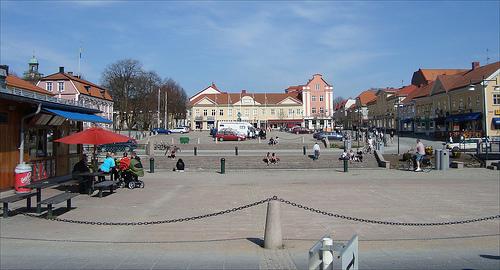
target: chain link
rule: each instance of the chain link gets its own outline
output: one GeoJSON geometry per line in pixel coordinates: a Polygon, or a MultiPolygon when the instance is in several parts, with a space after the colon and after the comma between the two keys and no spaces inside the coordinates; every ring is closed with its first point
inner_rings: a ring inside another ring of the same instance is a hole
{"type": "MultiPolygon", "coordinates": [[[[488,216],[479,218],[455,221],[417,223],[419,222],[407,222],[387,221],[367,219],[347,216],[326,211],[310,207],[274,196],[265,199],[241,206],[212,213],[196,216],[154,221],[130,222],[108,222],[96,221],[74,220],[54,217],[49,220],[69,223],[104,226],[142,226],[164,224],[178,223],[197,220],[236,212],[272,201],[278,201],[290,206],[326,216],[352,221],[365,223],[398,226],[438,226],[464,224],[472,223],[496,219],[500,219],[500,214],[498,215],[488,216]]],[[[21,214],[30,217],[40,218],[42,217],[31,213],[19,212],[21,214]]]]}
{"type": "Polygon", "coordinates": [[[472,223],[477,222],[498,219],[500,219],[500,214],[496,215],[478,218],[473,219],[461,220],[457,221],[435,222],[420,223],[414,222],[404,222],[386,221],[367,219],[360,218],[347,216],[333,213],[325,211],[311,207],[306,206],[280,198],[277,200],[291,206],[308,211],[309,211],[327,216],[358,222],[376,224],[386,225],[401,226],[437,226],[452,225],[472,223]]]}

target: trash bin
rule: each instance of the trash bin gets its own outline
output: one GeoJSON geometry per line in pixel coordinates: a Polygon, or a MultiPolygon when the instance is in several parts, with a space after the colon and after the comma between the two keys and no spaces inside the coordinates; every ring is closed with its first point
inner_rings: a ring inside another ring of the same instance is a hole
{"type": "Polygon", "coordinates": [[[445,170],[449,169],[449,150],[446,149],[441,151],[440,164],[441,164],[440,167],[441,170],[445,170]]]}
{"type": "Polygon", "coordinates": [[[15,189],[16,193],[26,193],[31,192],[31,189],[23,188],[20,187],[31,184],[32,168],[29,164],[23,163],[22,164],[18,164],[15,169],[15,189]]]}
{"type": "Polygon", "coordinates": [[[183,144],[188,144],[189,142],[189,137],[180,137],[180,143],[183,144]]]}
{"type": "Polygon", "coordinates": [[[441,165],[441,157],[443,149],[435,149],[434,153],[436,154],[434,154],[435,160],[435,169],[438,170],[442,170],[441,165]]]}
{"type": "Polygon", "coordinates": [[[352,147],[352,141],[350,140],[344,140],[344,148],[346,151],[350,151],[352,147]]]}

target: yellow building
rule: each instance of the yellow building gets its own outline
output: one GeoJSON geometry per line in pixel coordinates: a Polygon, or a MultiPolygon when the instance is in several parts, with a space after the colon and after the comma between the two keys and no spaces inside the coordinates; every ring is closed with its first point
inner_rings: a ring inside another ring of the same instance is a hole
{"type": "Polygon", "coordinates": [[[248,122],[257,127],[261,128],[272,127],[270,128],[301,126],[303,123],[302,111],[303,107],[302,101],[297,97],[297,93],[249,93],[243,90],[239,93],[228,93],[220,91],[213,83],[212,85],[201,91],[195,95],[190,99],[190,111],[189,115],[192,129],[203,130],[207,130],[217,125],[217,121],[239,121],[248,122]]]}

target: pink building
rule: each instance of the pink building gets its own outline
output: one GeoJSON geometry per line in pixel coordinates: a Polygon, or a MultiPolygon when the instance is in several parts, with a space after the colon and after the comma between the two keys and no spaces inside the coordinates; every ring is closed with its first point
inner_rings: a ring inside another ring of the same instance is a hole
{"type": "MultiPolygon", "coordinates": [[[[44,89],[60,98],[65,99],[72,100],[88,108],[96,109],[102,111],[99,115],[109,120],[113,121],[113,100],[107,89],[85,80],[81,79],[73,74],[72,72],[64,73],[64,67],[60,67],[58,73],[52,74],[42,78],[40,80],[37,84],[37,86],[44,89]]],[[[88,127],[92,124],[88,122],[84,122],[84,127],[88,127]]],[[[113,124],[103,124],[106,128],[111,128],[113,124]]]]}
{"type": "Polygon", "coordinates": [[[323,79],[321,74],[315,74],[306,84],[288,87],[285,91],[287,93],[297,93],[300,100],[302,100],[303,106],[303,126],[310,129],[328,129],[332,128],[333,110],[333,87],[323,79]]]}

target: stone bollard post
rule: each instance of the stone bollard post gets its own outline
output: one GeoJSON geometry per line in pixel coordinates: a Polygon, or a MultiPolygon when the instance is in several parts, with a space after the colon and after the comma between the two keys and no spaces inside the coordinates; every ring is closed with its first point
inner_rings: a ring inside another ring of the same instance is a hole
{"type": "Polygon", "coordinates": [[[221,158],[220,161],[220,172],[221,174],[225,174],[225,158],[221,158]]]}
{"type": "Polygon", "coordinates": [[[275,249],[282,248],[283,246],[280,215],[280,202],[276,200],[272,200],[268,202],[266,221],[264,240],[264,248],[269,249],[275,249]]]}
{"type": "Polygon", "coordinates": [[[151,157],[150,160],[150,173],[154,173],[155,160],[154,157],[151,157]]]}
{"type": "Polygon", "coordinates": [[[306,155],[306,146],[303,146],[303,155],[306,155]]]}
{"type": "Polygon", "coordinates": [[[197,156],[197,148],[195,145],[194,150],[194,156],[197,156]]]}
{"type": "Polygon", "coordinates": [[[235,146],[235,155],[238,156],[238,148],[239,147],[235,146]]]}
{"type": "Polygon", "coordinates": [[[343,169],[344,167],[343,171],[345,172],[348,172],[348,161],[349,160],[345,159],[343,161],[343,169]]]}

